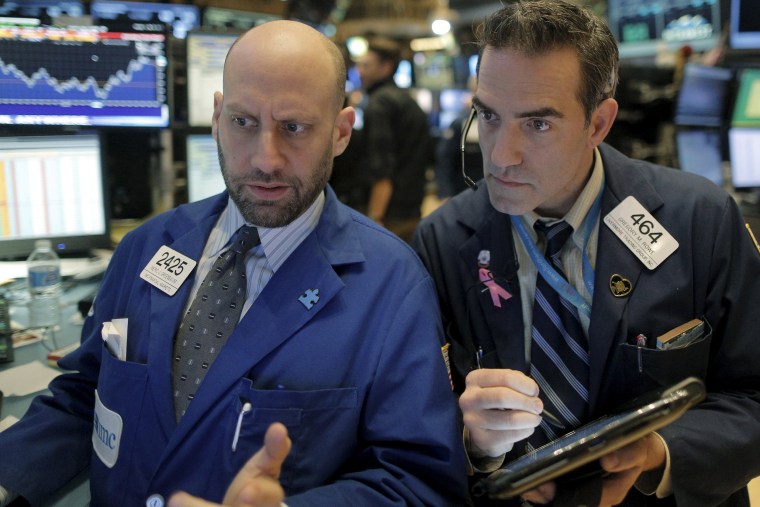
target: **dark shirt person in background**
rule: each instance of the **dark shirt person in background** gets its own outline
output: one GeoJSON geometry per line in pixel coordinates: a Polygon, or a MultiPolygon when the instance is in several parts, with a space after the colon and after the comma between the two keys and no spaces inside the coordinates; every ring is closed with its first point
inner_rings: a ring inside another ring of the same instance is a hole
{"type": "Polygon", "coordinates": [[[392,79],[400,62],[400,48],[395,41],[382,38],[370,39],[367,53],[358,60],[357,65],[363,86],[369,97],[365,108],[362,147],[363,157],[359,170],[365,171],[369,182],[369,198],[366,212],[369,217],[385,226],[404,240],[409,242],[421,215],[421,207],[425,191],[427,167],[432,165],[432,143],[427,116],[407,91],[399,88],[392,79]]]}

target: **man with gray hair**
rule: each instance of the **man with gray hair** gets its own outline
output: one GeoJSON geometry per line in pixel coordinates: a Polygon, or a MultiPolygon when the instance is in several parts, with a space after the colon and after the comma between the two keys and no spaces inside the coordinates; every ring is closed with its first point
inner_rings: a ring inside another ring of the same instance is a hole
{"type": "Polygon", "coordinates": [[[473,111],[484,161],[482,180],[457,196],[420,223],[413,244],[436,281],[464,423],[467,448],[474,474],[486,473],[644,393],[693,376],[705,381],[707,398],[672,424],[600,459],[593,480],[570,482],[566,476],[522,495],[528,502],[576,505],[748,505],[746,483],[760,472],[760,351],[752,315],[760,298],[760,258],[734,199],[706,179],[626,157],[603,143],[619,109],[614,98],[618,66],[617,44],[605,23],[586,9],[561,0],[527,0],[511,3],[488,18],[479,28],[480,57],[473,111]],[[704,323],[705,332],[677,348],[658,345],[658,337],[696,318],[704,323]],[[541,415],[549,412],[559,418],[563,430],[541,415]]]}

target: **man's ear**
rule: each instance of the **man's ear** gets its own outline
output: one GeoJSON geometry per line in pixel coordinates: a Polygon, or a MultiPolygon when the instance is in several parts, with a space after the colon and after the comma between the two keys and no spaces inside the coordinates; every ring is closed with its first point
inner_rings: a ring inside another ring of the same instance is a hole
{"type": "Polygon", "coordinates": [[[355,119],[355,110],[351,107],[346,107],[341,110],[336,117],[333,140],[333,156],[337,156],[343,153],[350,140],[355,119]]]}
{"type": "Polygon", "coordinates": [[[212,117],[212,134],[215,139],[217,138],[218,123],[221,113],[223,101],[223,96],[221,92],[215,91],[213,98],[213,103],[214,109],[212,117]]]}
{"type": "Polygon", "coordinates": [[[618,104],[613,98],[609,98],[602,101],[595,110],[592,115],[589,127],[589,142],[594,149],[603,142],[612,126],[616,117],[618,109],[618,104]]]}

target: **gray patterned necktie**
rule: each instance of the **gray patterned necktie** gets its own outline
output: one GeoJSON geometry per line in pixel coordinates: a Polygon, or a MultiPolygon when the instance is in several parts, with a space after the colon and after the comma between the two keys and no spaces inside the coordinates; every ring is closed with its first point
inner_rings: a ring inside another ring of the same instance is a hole
{"type": "Polygon", "coordinates": [[[200,286],[177,332],[174,347],[173,378],[175,414],[177,421],[182,418],[206,374],[239,321],[242,308],[245,302],[247,285],[244,258],[247,251],[261,242],[255,227],[243,226],[232,237],[229,249],[221,254],[216,260],[200,286]]]}

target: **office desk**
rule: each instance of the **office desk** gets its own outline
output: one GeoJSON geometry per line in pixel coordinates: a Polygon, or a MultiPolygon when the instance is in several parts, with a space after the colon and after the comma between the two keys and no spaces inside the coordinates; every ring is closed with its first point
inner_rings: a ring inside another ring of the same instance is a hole
{"type": "MultiPolygon", "coordinates": [[[[0,364],[0,371],[4,371],[13,367],[22,365],[35,360],[47,364],[47,353],[51,350],[79,341],[82,327],[80,318],[78,323],[74,318],[77,313],[77,302],[97,289],[97,283],[87,283],[78,285],[64,291],[61,298],[62,304],[62,322],[61,329],[55,333],[55,345],[49,337],[42,341],[19,347],[14,349],[14,362],[0,364]]],[[[87,474],[83,474],[69,484],[61,494],[48,505],[56,507],[73,507],[88,506],[90,497],[87,474]]],[[[40,394],[49,394],[49,390],[25,396],[6,396],[3,402],[1,417],[13,416],[20,419],[28,409],[34,397],[40,394]]],[[[12,320],[22,325],[26,325],[28,321],[27,309],[23,303],[11,301],[10,307],[12,320]]]]}

